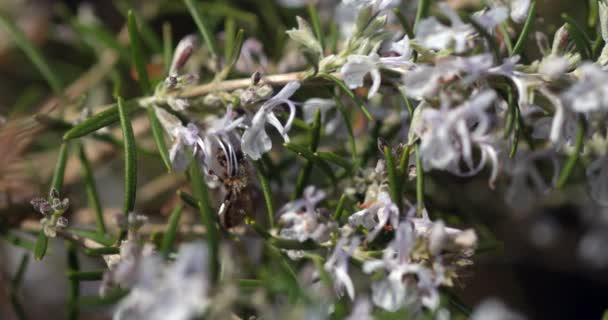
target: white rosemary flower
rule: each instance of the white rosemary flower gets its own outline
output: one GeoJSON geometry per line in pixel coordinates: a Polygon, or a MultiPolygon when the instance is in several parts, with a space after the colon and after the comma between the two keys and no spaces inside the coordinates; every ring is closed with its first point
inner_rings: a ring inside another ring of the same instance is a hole
{"type": "Polygon", "coordinates": [[[119,302],[113,318],[117,320],[126,319],[190,319],[201,314],[208,308],[210,301],[208,297],[210,286],[208,279],[208,247],[202,243],[190,243],[181,246],[175,262],[170,267],[165,267],[161,259],[156,254],[144,258],[138,270],[137,281],[127,296],[119,302]]]}
{"type": "Polygon", "coordinates": [[[230,103],[223,118],[217,119],[212,119],[207,128],[203,142],[204,163],[208,174],[213,174],[215,175],[222,174],[225,169],[227,177],[231,177],[236,176],[239,171],[240,138],[235,129],[239,127],[244,120],[244,117],[235,118],[236,114],[232,109],[232,105],[230,103]],[[226,166],[220,163],[217,155],[218,151],[223,154],[222,161],[225,160],[226,166]]]}
{"type": "Polygon", "coordinates": [[[477,23],[485,29],[488,33],[493,34],[496,27],[503,22],[508,18],[508,9],[503,6],[496,6],[484,11],[476,12],[472,17],[477,23]]]}
{"type": "Polygon", "coordinates": [[[342,237],[335,246],[334,252],[332,254],[327,260],[324,266],[324,268],[328,273],[332,275],[335,291],[340,298],[345,290],[351,300],[354,300],[355,296],[355,291],[353,282],[348,273],[349,262],[348,262],[349,258],[358,247],[360,241],[356,238],[350,239],[346,237],[342,237]]]}
{"type": "Polygon", "coordinates": [[[379,11],[390,9],[397,6],[401,2],[398,0],[341,0],[345,5],[357,7],[361,9],[367,7],[372,7],[374,10],[379,11]]]}
{"type": "Polygon", "coordinates": [[[505,193],[505,202],[510,206],[517,209],[527,209],[529,206],[538,201],[538,197],[547,193],[557,180],[559,173],[559,167],[556,155],[553,151],[546,151],[542,150],[531,152],[526,152],[522,150],[516,154],[515,158],[505,162],[505,171],[510,175],[511,179],[510,183],[505,193]],[[548,181],[541,173],[537,166],[543,161],[548,162],[552,170],[552,175],[548,181]]]}
{"type": "Polygon", "coordinates": [[[475,29],[469,24],[465,24],[460,18],[457,13],[450,8],[445,2],[440,2],[439,7],[443,14],[449,18],[450,22],[450,26],[443,25],[436,17],[429,17],[422,20],[417,27],[415,37],[418,43],[427,49],[440,51],[449,49],[453,49],[455,53],[463,53],[469,48],[468,44],[469,40],[475,33],[475,29]]]}
{"type": "Polygon", "coordinates": [[[439,61],[434,65],[419,64],[414,66],[411,71],[403,75],[403,82],[408,96],[416,100],[437,98],[438,92],[446,83],[450,83],[459,79],[463,85],[467,86],[488,73],[493,64],[493,57],[489,54],[481,54],[467,57],[456,57],[443,59],[439,61]]]}
{"type": "Polygon", "coordinates": [[[293,239],[302,242],[311,239],[320,242],[326,240],[328,228],[319,220],[320,216],[316,209],[318,203],[322,201],[326,195],[322,190],[316,190],[314,186],[309,186],[304,190],[302,198],[288,203],[279,211],[280,216],[279,221],[282,226],[281,230],[279,234],[282,238],[293,239]]]}
{"type": "Polygon", "coordinates": [[[528,14],[531,2],[530,0],[510,0],[509,2],[510,12],[510,16],[513,21],[517,23],[523,23],[525,20],[528,14]]]}
{"type": "Polygon", "coordinates": [[[349,218],[349,224],[353,226],[361,226],[370,231],[367,236],[367,241],[372,241],[389,222],[391,226],[396,227],[399,221],[399,210],[396,204],[391,199],[387,191],[381,191],[378,195],[376,201],[373,203],[366,203],[367,208],[354,213],[349,218]]]}
{"type": "Polygon", "coordinates": [[[41,226],[44,233],[47,237],[56,237],[57,231],[67,227],[68,223],[68,219],[62,216],[69,207],[69,199],[67,198],[61,199],[57,190],[53,189],[50,193],[48,200],[43,198],[36,198],[30,201],[30,203],[34,208],[37,211],[43,215],[43,217],[40,221],[41,226]]]}
{"type": "Polygon", "coordinates": [[[272,146],[271,140],[265,130],[265,126],[267,122],[274,126],[283,138],[285,142],[289,142],[289,138],[287,134],[292,124],[295,114],[295,104],[289,99],[301,85],[296,81],[292,81],[282,88],[279,93],[265,102],[256,113],[251,121],[249,128],[247,128],[242,136],[241,143],[242,151],[254,160],[260,159],[262,155],[270,150],[272,146]],[[289,116],[284,126],[274,114],[273,109],[285,103],[289,108],[289,116]]]}
{"type": "Polygon", "coordinates": [[[373,52],[368,55],[352,55],[348,56],[347,61],[340,69],[341,76],[347,86],[351,89],[363,86],[364,79],[367,74],[370,74],[372,79],[372,85],[368,93],[368,99],[371,99],[377,92],[381,83],[380,68],[388,69],[399,72],[404,71],[400,68],[412,66],[411,57],[411,49],[409,45],[409,39],[406,34],[401,40],[392,44],[390,48],[392,52],[395,52],[399,56],[380,57],[377,53],[373,52]]]}
{"type": "MultiPolygon", "coordinates": [[[[496,97],[496,93],[490,89],[476,94],[459,106],[450,109],[445,102],[439,110],[428,108],[421,110],[421,123],[413,128],[421,139],[420,149],[424,170],[434,169],[445,170],[459,176],[473,176],[482,170],[489,160],[492,166],[492,171],[488,182],[492,187],[498,173],[498,159],[497,152],[492,144],[493,138],[489,135],[490,125],[490,120],[485,111],[492,103],[496,97]],[[473,159],[473,149],[476,145],[481,152],[481,158],[476,166],[473,159]],[[460,165],[460,160],[463,160],[467,170],[463,171],[460,165]]],[[[444,97],[444,102],[448,97],[444,97]]]]}
{"type": "Polygon", "coordinates": [[[202,152],[205,148],[203,139],[199,135],[199,129],[195,124],[191,123],[186,126],[183,126],[180,120],[175,116],[161,108],[155,106],[155,111],[160,123],[173,141],[173,145],[170,149],[170,159],[174,170],[179,171],[185,170],[193,157],[202,156],[202,152]]]}
{"type": "Polygon", "coordinates": [[[574,112],[584,113],[598,111],[608,112],[608,73],[602,70],[596,64],[587,63],[579,67],[576,72],[579,76],[579,80],[574,83],[569,89],[562,93],[562,97],[566,103],[574,112]]]}
{"type": "Polygon", "coordinates": [[[442,276],[421,264],[411,261],[410,254],[414,247],[416,239],[415,231],[410,223],[405,222],[396,227],[395,238],[384,251],[382,260],[372,260],[364,262],[363,269],[364,273],[371,273],[377,270],[384,270],[388,273],[385,278],[372,284],[372,300],[376,306],[389,311],[396,311],[403,307],[410,307],[417,308],[419,304],[434,311],[439,303],[439,296],[438,289],[442,280],[442,276]]]}

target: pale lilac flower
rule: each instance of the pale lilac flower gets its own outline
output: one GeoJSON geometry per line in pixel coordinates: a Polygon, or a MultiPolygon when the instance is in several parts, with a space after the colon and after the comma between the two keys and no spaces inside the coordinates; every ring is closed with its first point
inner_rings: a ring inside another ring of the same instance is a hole
{"type": "Polygon", "coordinates": [[[236,176],[239,171],[239,163],[238,154],[240,151],[240,137],[235,130],[244,122],[244,117],[235,118],[236,114],[232,109],[232,105],[230,103],[223,118],[211,120],[205,134],[203,145],[204,163],[208,173],[217,175],[222,173],[224,166],[218,163],[217,151],[221,151],[226,161],[226,173],[228,177],[236,176]]]}
{"type": "Polygon", "coordinates": [[[493,64],[493,57],[489,54],[481,54],[467,57],[456,57],[443,59],[437,62],[434,66],[423,64],[419,64],[413,67],[412,70],[404,74],[403,81],[408,96],[414,99],[420,100],[425,98],[429,99],[436,98],[438,93],[444,84],[460,79],[461,83],[466,86],[472,83],[488,73],[493,64]]]}
{"type": "Polygon", "coordinates": [[[509,206],[519,209],[524,209],[538,201],[539,196],[547,193],[557,180],[559,173],[559,167],[556,155],[553,151],[546,151],[542,150],[530,152],[526,152],[522,150],[516,154],[515,158],[505,162],[505,171],[510,175],[511,179],[510,183],[505,193],[505,201],[509,206]],[[536,166],[542,161],[548,161],[552,168],[552,175],[551,179],[548,183],[536,166]]]}
{"type": "Polygon", "coordinates": [[[401,2],[398,0],[342,0],[343,4],[350,6],[354,6],[360,9],[367,7],[371,7],[377,11],[382,11],[390,9],[397,6],[401,2]]]}
{"type": "Polygon", "coordinates": [[[511,0],[509,1],[510,11],[510,16],[513,21],[517,23],[523,23],[527,17],[529,10],[531,2],[530,0],[511,0]]]}
{"type": "Polygon", "coordinates": [[[476,307],[471,315],[471,320],[484,320],[488,319],[499,320],[523,320],[526,318],[521,315],[511,310],[501,301],[495,298],[488,298],[483,301],[476,307]]]}
{"type": "Polygon", "coordinates": [[[117,320],[124,319],[181,319],[186,320],[202,314],[208,308],[210,303],[209,295],[210,287],[207,268],[208,251],[207,246],[201,243],[182,244],[178,253],[176,261],[170,267],[165,267],[159,256],[150,256],[143,259],[139,268],[137,280],[127,296],[121,300],[116,309],[113,319],[117,320]]]}
{"type": "Polygon", "coordinates": [[[415,129],[421,139],[420,152],[425,170],[436,169],[445,170],[460,176],[473,176],[483,169],[488,160],[492,164],[492,170],[489,181],[492,187],[498,173],[498,158],[496,149],[492,146],[493,138],[489,135],[490,125],[490,120],[485,111],[493,102],[496,97],[495,91],[488,90],[475,94],[461,105],[450,109],[445,102],[439,110],[428,108],[421,111],[421,123],[415,129]],[[473,146],[478,146],[481,152],[481,158],[476,166],[473,159],[473,146]],[[468,171],[463,171],[460,166],[462,159],[468,171]]]}
{"type": "Polygon", "coordinates": [[[576,72],[579,74],[579,80],[574,83],[569,89],[562,93],[562,98],[573,111],[581,113],[585,113],[599,111],[608,111],[608,73],[602,70],[596,65],[588,63],[579,67],[576,72]]]}
{"type": "Polygon", "coordinates": [[[363,271],[369,273],[383,269],[388,273],[385,278],[372,284],[372,300],[377,306],[389,311],[396,311],[403,307],[416,307],[420,304],[425,307],[434,310],[439,305],[439,295],[438,291],[442,278],[440,274],[418,263],[411,262],[410,254],[415,244],[416,234],[410,223],[402,222],[396,230],[395,238],[384,251],[382,260],[374,260],[366,261],[363,266],[363,271]]]}
{"type": "Polygon", "coordinates": [[[286,204],[279,212],[280,216],[279,221],[283,226],[279,234],[282,238],[293,239],[303,242],[309,239],[314,240],[318,242],[326,240],[327,233],[328,229],[326,225],[319,221],[319,214],[316,209],[318,203],[322,201],[326,195],[324,191],[315,189],[314,186],[309,186],[304,190],[302,198],[286,204]]]}
{"type": "Polygon", "coordinates": [[[301,85],[296,81],[292,81],[287,84],[279,93],[264,103],[254,116],[248,129],[247,128],[242,136],[241,143],[242,151],[254,160],[260,159],[262,155],[270,150],[272,146],[271,140],[265,130],[265,126],[267,122],[276,128],[283,138],[285,142],[289,142],[289,138],[287,134],[292,124],[295,114],[295,104],[289,99],[301,85]],[[283,126],[274,113],[273,109],[285,103],[289,108],[289,116],[287,122],[283,126]]]}
{"type": "Polygon", "coordinates": [[[351,314],[345,320],[373,320],[374,318],[372,314],[372,310],[373,308],[367,297],[359,297],[356,301],[352,310],[351,314]]]}
{"type": "Polygon", "coordinates": [[[332,275],[335,290],[338,296],[342,297],[344,289],[352,301],[355,297],[355,291],[353,282],[348,273],[348,269],[349,265],[348,261],[350,256],[352,255],[359,245],[360,241],[356,238],[350,239],[346,237],[342,237],[337,243],[333,252],[324,265],[324,269],[330,274],[332,275]]]}
{"type": "Polygon", "coordinates": [[[170,159],[174,170],[179,171],[183,171],[189,164],[191,159],[197,156],[202,156],[202,153],[205,148],[203,139],[200,137],[198,128],[195,124],[191,123],[186,126],[183,126],[180,120],[175,116],[161,108],[155,106],[155,111],[160,123],[173,141],[173,145],[170,149],[170,159]]]}
{"type": "Polygon", "coordinates": [[[503,22],[508,18],[508,9],[503,6],[497,6],[489,9],[488,10],[475,13],[472,17],[477,23],[485,29],[488,33],[493,34],[496,27],[503,22]]]}
{"type": "Polygon", "coordinates": [[[399,220],[399,210],[396,204],[391,199],[387,191],[381,191],[378,195],[376,201],[373,203],[366,203],[367,208],[354,213],[348,219],[350,225],[355,226],[361,226],[370,231],[367,236],[367,241],[372,241],[385,226],[388,223],[395,228],[398,224],[399,220]]]}
{"type": "Polygon", "coordinates": [[[368,55],[352,55],[348,56],[347,61],[340,69],[341,76],[347,86],[351,89],[363,86],[364,79],[367,74],[370,74],[372,79],[372,85],[368,93],[368,99],[372,98],[377,92],[381,83],[380,68],[388,69],[399,72],[403,72],[402,68],[412,66],[411,57],[411,50],[409,44],[409,39],[406,34],[401,40],[391,45],[391,50],[399,55],[397,57],[380,57],[377,53],[373,52],[368,55]]]}
{"type": "Polygon", "coordinates": [[[565,107],[561,97],[544,87],[541,87],[537,90],[551,102],[555,109],[554,113],[552,117],[544,117],[538,120],[534,125],[533,137],[539,139],[549,139],[558,149],[564,144],[573,145],[577,127],[577,118],[575,113],[569,108],[565,107]]]}
{"type": "Polygon", "coordinates": [[[416,29],[415,39],[419,44],[428,49],[440,51],[449,49],[453,49],[455,53],[464,53],[469,47],[468,43],[470,38],[475,34],[475,29],[469,24],[465,24],[460,18],[457,13],[450,8],[445,2],[440,2],[439,7],[443,14],[449,18],[450,22],[450,26],[443,25],[436,17],[429,17],[421,20],[416,29]]]}
{"type": "Polygon", "coordinates": [[[43,215],[43,217],[40,221],[41,226],[44,233],[47,237],[56,237],[57,231],[67,227],[68,223],[68,219],[62,216],[69,207],[69,199],[67,198],[61,199],[58,192],[54,189],[50,193],[49,200],[42,198],[36,198],[30,201],[30,203],[34,208],[37,211],[43,215]]]}

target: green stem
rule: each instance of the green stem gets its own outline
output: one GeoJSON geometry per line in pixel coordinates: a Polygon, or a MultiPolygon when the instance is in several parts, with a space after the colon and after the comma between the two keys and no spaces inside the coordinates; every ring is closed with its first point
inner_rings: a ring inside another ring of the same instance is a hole
{"type": "Polygon", "coordinates": [[[84,179],[88,202],[89,205],[93,210],[95,214],[96,222],[97,229],[99,233],[104,234],[106,231],[106,229],[104,221],[103,212],[100,201],[99,196],[95,182],[94,174],[90,163],[86,155],[86,152],[83,144],[79,143],[78,147],[79,155],[81,166],[82,175],[84,179]]]}
{"type": "Polygon", "coordinates": [[[523,49],[525,43],[528,39],[528,34],[530,33],[535,16],[536,6],[536,1],[532,1],[530,5],[527,17],[521,32],[515,45],[512,52],[511,56],[517,55],[521,53],[523,49]]]}
{"type": "Polygon", "coordinates": [[[263,165],[261,161],[253,161],[256,171],[257,175],[261,185],[267,210],[268,227],[270,229],[274,228],[274,217],[275,211],[273,203],[272,194],[270,186],[268,180],[264,174],[263,165]]]}
{"type": "Polygon", "coordinates": [[[586,127],[584,119],[579,115],[578,121],[578,125],[574,149],[569,156],[565,165],[561,172],[556,185],[556,189],[560,189],[564,187],[576,164],[580,156],[583,146],[584,142],[584,138],[586,127]]]}
{"type": "Polygon", "coordinates": [[[421,216],[424,209],[424,201],[423,197],[424,191],[424,174],[422,166],[422,161],[420,151],[419,143],[415,144],[416,168],[416,192],[417,208],[417,212],[418,216],[421,216]]]}

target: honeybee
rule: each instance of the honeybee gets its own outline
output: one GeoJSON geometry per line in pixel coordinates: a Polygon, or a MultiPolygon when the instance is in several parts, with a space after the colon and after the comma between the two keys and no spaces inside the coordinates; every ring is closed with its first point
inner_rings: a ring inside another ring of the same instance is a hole
{"type": "Polygon", "coordinates": [[[224,142],[220,137],[218,147],[215,153],[216,170],[209,173],[216,176],[221,183],[224,192],[224,196],[218,212],[220,224],[225,228],[228,229],[238,226],[243,222],[248,212],[253,212],[252,193],[252,187],[249,182],[249,170],[247,162],[244,155],[241,150],[234,150],[230,144],[224,142]]]}

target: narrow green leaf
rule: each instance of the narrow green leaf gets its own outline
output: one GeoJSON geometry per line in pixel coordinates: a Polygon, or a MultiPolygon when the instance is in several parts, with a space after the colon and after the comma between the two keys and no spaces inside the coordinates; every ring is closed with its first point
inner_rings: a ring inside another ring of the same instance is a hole
{"type": "Polygon", "coordinates": [[[79,159],[80,157],[82,175],[84,179],[88,202],[89,205],[93,210],[95,214],[97,228],[98,232],[102,234],[106,232],[105,222],[104,221],[103,212],[100,201],[99,196],[95,182],[94,174],[89,160],[86,154],[86,151],[83,144],[79,143],[78,147],[79,151],[79,159]]]}
{"type": "Polygon", "coordinates": [[[131,52],[132,60],[138,75],[138,81],[143,93],[146,95],[150,95],[152,93],[152,89],[146,68],[146,60],[144,57],[142,48],[141,39],[137,23],[137,20],[133,11],[128,11],[128,29],[129,37],[131,45],[131,52]]]}
{"type": "Polygon", "coordinates": [[[525,43],[528,39],[528,36],[531,31],[535,16],[536,8],[536,1],[532,1],[530,5],[527,17],[521,32],[515,45],[512,52],[511,56],[517,55],[521,53],[523,49],[525,43]]]}
{"type": "Polygon", "coordinates": [[[588,6],[589,6],[587,22],[589,28],[594,29],[596,27],[599,16],[599,0],[588,0],[588,6]]]}
{"type": "Polygon", "coordinates": [[[215,81],[221,81],[227,77],[238,60],[240,56],[241,51],[244,40],[244,30],[240,29],[236,35],[230,51],[231,53],[224,68],[215,76],[215,81]]]}
{"type": "Polygon", "coordinates": [[[562,18],[566,22],[568,30],[575,44],[578,51],[581,55],[583,59],[588,59],[592,56],[591,41],[589,37],[585,32],[581,26],[576,22],[577,21],[568,15],[567,13],[562,14],[562,18]]]}
{"type": "Polygon", "coordinates": [[[184,1],[200,32],[209,51],[214,58],[218,57],[216,47],[213,35],[206,25],[205,19],[201,13],[197,5],[193,0],[184,0],[184,1]]]}
{"type": "Polygon", "coordinates": [[[224,28],[225,37],[224,42],[224,60],[227,61],[231,60],[236,34],[236,24],[234,18],[229,17],[225,19],[224,28]]]}
{"type": "Polygon", "coordinates": [[[413,31],[406,19],[405,15],[404,15],[399,7],[398,7],[393,10],[393,11],[403,29],[410,39],[412,39],[415,37],[413,33],[413,31]]]}
{"type": "Polygon", "coordinates": [[[428,16],[428,14],[430,7],[431,0],[419,0],[413,28],[415,32],[418,25],[422,19],[428,16]]]}
{"type": "Polygon", "coordinates": [[[508,55],[511,56],[513,55],[513,44],[509,33],[507,28],[507,24],[508,23],[504,22],[499,25],[499,30],[501,33],[508,55]]]}
{"type": "Polygon", "coordinates": [[[368,120],[372,121],[373,118],[367,109],[365,105],[341,80],[330,74],[319,74],[318,76],[334,83],[346,94],[349,96],[362,111],[368,120]]]}
{"type": "Polygon", "coordinates": [[[181,216],[183,205],[179,204],[178,203],[172,211],[170,215],[166,231],[163,237],[161,248],[161,254],[163,258],[168,259],[170,253],[178,231],[179,223],[181,216]]]}
{"type": "Polygon", "coordinates": [[[341,218],[342,214],[342,213],[344,210],[344,205],[347,197],[346,194],[342,194],[337,204],[334,212],[332,216],[335,221],[339,222],[341,218]]]}
{"type": "Polygon", "coordinates": [[[23,280],[27,267],[29,263],[29,259],[30,255],[28,253],[24,253],[21,260],[14,277],[11,280],[11,284],[12,290],[17,290],[20,286],[23,280]]]}
{"type": "Polygon", "coordinates": [[[109,306],[114,304],[118,302],[128,294],[129,290],[118,288],[112,290],[108,293],[101,297],[97,295],[93,296],[80,297],[77,303],[83,307],[92,307],[109,306]]]}
{"type": "Polygon", "coordinates": [[[35,251],[35,247],[36,243],[30,240],[17,235],[18,234],[16,234],[12,232],[8,231],[0,236],[9,243],[15,246],[20,247],[26,250],[33,252],[35,251]]]}
{"type": "Polygon", "coordinates": [[[0,26],[4,28],[7,32],[12,37],[15,42],[25,53],[31,61],[37,68],[48,83],[55,95],[60,96],[62,92],[62,84],[56,73],[52,72],[48,64],[44,59],[42,53],[32,44],[24,33],[17,27],[12,19],[8,18],[2,14],[0,14],[0,26]]]}
{"type": "Polygon", "coordinates": [[[52,179],[50,188],[56,190],[61,194],[66,166],[68,157],[69,146],[69,142],[63,142],[60,147],[57,160],[52,179]]]}
{"type": "Polygon", "coordinates": [[[575,146],[568,158],[566,163],[563,168],[559,176],[558,180],[556,184],[556,188],[559,189],[563,188],[565,185],[580,156],[580,154],[583,148],[586,126],[585,121],[582,116],[578,116],[578,125],[576,135],[575,146]]]}
{"type": "Polygon", "coordinates": [[[104,234],[99,234],[97,230],[91,229],[85,229],[69,227],[65,229],[65,232],[74,236],[91,240],[99,244],[106,246],[112,246],[115,241],[112,237],[104,234]]]}
{"type": "Polygon", "coordinates": [[[268,179],[267,179],[263,169],[263,163],[260,161],[254,161],[253,163],[255,167],[257,176],[261,186],[264,197],[265,202],[267,211],[268,229],[274,228],[274,219],[275,211],[273,203],[272,193],[268,179]]]}
{"type": "Polygon", "coordinates": [[[402,203],[399,179],[397,177],[395,162],[393,157],[391,148],[386,144],[383,149],[387,169],[390,195],[393,201],[398,206],[401,212],[402,207],[402,203]]]}
{"type": "Polygon", "coordinates": [[[334,172],[326,161],[318,157],[312,152],[307,148],[296,144],[290,143],[285,143],[284,146],[291,151],[299,155],[312,162],[320,168],[330,179],[334,185],[337,181],[334,172]]]}
{"type": "Polygon", "coordinates": [[[173,52],[172,29],[170,22],[164,22],[162,27],[163,41],[163,60],[165,72],[167,74],[169,73],[171,65],[173,52]]]}
{"type": "MultiPolygon", "coordinates": [[[[69,140],[89,134],[99,129],[118,122],[120,118],[117,105],[115,105],[90,117],[83,121],[66,132],[63,137],[64,140],[69,140]]],[[[123,103],[123,106],[127,114],[131,114],[138,110],[139,104],[138,100],[130,100],[123,103]]]]}
{"type": "Polygon", "coordinates": [[[25,310],[19,298],[18,294],[18,290],[22,282],[26,270],[29,263],[29,253],[24,253],[21,260],[16,273],[14,277],[11,279],[11,283],[9,289],[10,298],[13,309],[15,312],[15,314],[19,320],[26,320],[25,310]]]}
{"type": "Polygon", "coordinates": [[[316,8],[316,4],[314,2],[310,2],[307,7],[307,9],[315,35],[320,44],[322,49],[326,48],[325,47],[325,43],[322,29],[318,13],[316,8]]]}
{"type": "Polygon", "coordinates": [[[84,250],[84,253],[89,256],[97,256],[108,255],[117,254],[120,252],[120,248],[116,247],[101,247],[99,248],[88,248],[84,250]]]}
{"type": "Polygon", "coordinates": [[[78,254],[76,248],[74,244],[66,240],[67,258],[67,274],[69,282],[67,310],[68,319],[74,320],[78,319],[79,311],[79,307],[76,303],[80,294],[80,280],[86,280],[73,275],[79,274],[80,264],[79,266],[78,254]]]}
{"type": "Polygon", "coordinates": [[[517,151],[519,141],[521,133],[522,125],[523,120],[521,119],[521,115],[519,107],[517,104],[514,104],[513,115],[514,128],[513,139],[509,155],[510,159],[514,157],[517,151]]]}
{"type": "Polygon", "coordinates": [[[191,195],[181,190],[177,190],[177,194],[184,203],[194,208],[199,209],[199,206],[196,199],[191,195]]]}
{"type": "Polygon", "coordinates": [[[416,192],[417,208],[417,212],[418,216],[421,216],[424,209],[424,172],[422,166],[422,161],[420,151],[419,143],[416,143],[415,147],[416,165],[416,192]]]}
{"type": "Polygon", "coordinates": [[[408,168],[409,162],[409,158],[411,151],[412,145],[410,144],[406,144],[403,149],[401,154],[400,161],[398,168],[398,174],[402,176],[402,178],[407,178],[408,168]]]}
{"type": "Polygon", "coordinates": [[[158,119],[155,112],[155,107],[152,106],[147,108],[148,117],[150,124],[152,133],[159,153],[163,162],[169,173],[173,171],[172,165],[170,159],[169,152],[166,145],[163,134],[164,131],[159,120],[158,119]]]}
{"type": "Polygon", "coordinates": [[[66,274],[68,278],[68,279],[72,280],[91,281],[98,281],[102,279],[105,270],[82,271],[77,271],[69,270],[66,274]]]}
{"type": "Polygon", "coordinates": [[[128,114],[121,97],[117,97],[117,102],[121,126],[123,134],[123,138],[125,146],[124,151],[124,165],[125,169],[124,180],[124,191],[125,195],[124,198],[123,213],[126,215],[134,210],[137,184],[137,169],[136,146],[132,126],[128,114]]]}
{"type": "Polygon", "coordinates": [[[517,108],[517,104],[516,106],[513,93],[511,86],[508,86],[507,99],[507,115],[505,121],[505,128],[503,136],[504,138],[508,138],[511,134],[512,133],[515,121],[514,122],[515,116],[515,108],[517,108]]]}
{"type": "Polygon", "coordinates": [[[354,133],[350,119],[346,110],[340,99],[338,95],[333,95],[334,100],[337,108],[343,118],[349,137],[350,150],[353,160],[356,160],[357,156],[357,151],[355,138],[354,133]]]}
{"type": "Polygon", "coordinates": [[[34,254],[36,260],[41,260],[44,256],[46,253],[48,245],[48,238],[43,231],[44,230],[40,230],[38,234],[37,240],[35,244],[34,254]]]}
{"type": "Polygon", "coordinates": [[[319,151],[314,154],[321,159],[339,166],[345,169],[350,172],[353,168],[353,165],[346,159],[340,156],[333,152],[329,151],[319,151]]]}
{"type": "Polygon", "coordinates": [[[209,247],[210,259],[209,258],[211,278],[213,283],[217,282],[219,279],[220,266],[219,265],[219,233],[216,221],[217,220],[216,215],[211,208],[207,187],[204,181],[204,177],[198,161],[191,161],[190,170],[190,182],[193,190],[194,196],[197,202],[199,209],[201,221],[205,227],[207,232],[207,242],[209,247]]]}
{"type": "MultiPolygon", "coordinates": [[[[307,160],[304,166],[300,171],[293,194],[292,195],[292,200],[297,199],[302,193],[308,181],[310,174],[312,171],[312,164],[311,160],[307,160]]],[[[309,151],[314,153],[317,149],[321,134],[321,116],[320,111],[321,110],[317,109],[314,120],[313,119],[312,129],[309,133],[310,144],[309,145],[309,151]]]]}

